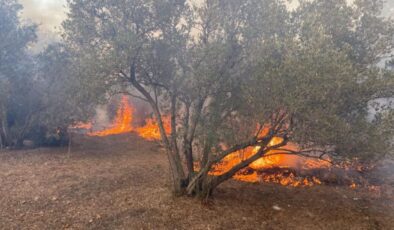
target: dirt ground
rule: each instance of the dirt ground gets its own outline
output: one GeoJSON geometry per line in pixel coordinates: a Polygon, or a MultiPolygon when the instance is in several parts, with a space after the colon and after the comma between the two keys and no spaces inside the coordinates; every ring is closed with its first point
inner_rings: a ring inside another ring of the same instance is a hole
{"type": "Polygon", "coordinates": [[[206,205],[195,199],[173,197],[169,191],[168,167],[166,158],[157,143],[147,142],[133,135],[125,135],[116,137],[96,138],[77,137],[69,156],[66,148],[11,151],[0,152],[0,229],[222,229],[394,229],[394,197],[373,194],[363,189],[352,190],[346,187],[318,186],[307,188],[290,188],[269,184],[251,184],[234,181],[229,181],[222,185],[215,194],[212,204],[206,205]]]}

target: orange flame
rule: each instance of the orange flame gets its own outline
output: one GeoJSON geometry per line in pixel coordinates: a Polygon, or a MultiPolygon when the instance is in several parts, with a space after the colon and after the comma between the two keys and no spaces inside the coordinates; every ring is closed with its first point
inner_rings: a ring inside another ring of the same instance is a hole
{"type": "Polygon", "coordinates": [[[133,117],[133,108],[129,103],[128,99],[126,96],[122,96],[121,104],[117,111],[115,119],[113,123],[110,128],[101,131],[88,133],[90,134],[87,135],[94,136],[106,136],[119,134],[128,133],[132,131],[133,129],[132,125],[133,117]]]}
{"type": "MultiPolygon", "coordinates": [[[[150,140],[160,140],[161,138],[159,127],[154,119],[150,118],[146,120],[146,124],[142,127],[134,128],[132,124],[133,120],[133,114],[134,110],[132,106],[130,105],[127,97],[123,96],[114,121],[110,128],[100,131],[88,133],[89,136],[100,136],[100,137],[119,134],[128,133],[134,130],[140,136],[145,139],[150,140]]],[[[167,115],[162,117],[164,128],[168,135],[171,131],[170,119],[167,115]]]]}
{"type": "MultiPolygon", "coordinates": [[[[247,182],[268,182],[277,183],[286,186],[310,186],[323,183],[316,177],[308,178],[298,178],[292,172],[286,175],[280,172],[276,173],[264,173],[265,170],[278,168],[279,169],[285,169],[290,168],[295,169],[299,168],[306,169],[310,169],[327,168],[331,167],[330,163],[319,159],[307,159],[301,156],[293,155],[281,154],[281,150],[273,150],[249,165],[249,169],[253,171],[246,173],[243,171],[238,172],[234,177],[234,179],[247,182]],[[259,174],[258,172],[263,172],[259,174]]],[[[211,171],[211,175],[221,175],[228,171],[236,165],[256,154],[260,149],[260,147],[251,147],[244,150],[232,153],[224,158],[219,164],[215,165],[213,170],[211,171]]],[[[296,144],[293,143],[289,143],[282,148],[296,151],[298,148],[296,144]]],[[[283,139],[275,136],[269,144],[270,147],[281,142],[283,139]]]]}
{"type": "MultiPolygon", "coordinates": [[[[161,138],[160,131],[159,127],[157,123],[154,119],[150,118],[146,120],[146,125],[135,130],[138,134],[140,136],[145,139],[150,140],[160,140],[161,138]]],[[[167,135],[171,133],[171,130],[170,117],[166,116],[165,115],[162,119],[164,128],[167,135]]]]}
{"type": "MultiPolygon", "coordinates": [[[[318,159],[310,159],[295,155],[282,154],[283,150],[279,149],[270,151],[254,162],[249,165],[247,169],[242,170],[233,176],[234,179],[247,182],[261,182],[276,183],[285,186],[310,186],[323,184],[317,177],[299,177],[292,171],[286,169],[300,169],[304,170],[313,169],[320,169],[324,168],[328,169],[332,166],[329,162],[318,159]],[[284,169],[283,172],[279,170],[275,172],[275,169],[284,169]]],[[[126,133],[134,131],[143,138],[149,140],[160,140],[161,138],[159,127],[155,119],[151,118],[147,119],[146,123],[143,127],[133,128],[132,124],[134,108],[130,105],[126,95],[122,99],[113,123],[108,129],[96,132],[89,133],[90,136],[105,136],[126,133]]],[[[260,147],[250,147],[243,150],[232,153],[227,156],[219,163],[214,166],[210,173],[212,175],[222,175],[231,169],[236,165],[256,154],[260,149],[260,147]]],[[[171,122],[169,116],[162,116],[163,124],[166,134],[171,134],[171,122]]],[[[289,143],[281,149],[297,151],[300,149],[296,143],[289,143]]],[[[267,146],[272,146],[281,143],[283,139],[275,136],[267,146]]],[[[90,129],[93,125],[90,123],[79,123],[73,127],[80,128],[85,128],[90,129]]],[[[267,126],[262,130],[260,135],[265,135],[269,132],[267,126]]],[[[352,182],[351,188],[357,188],[356,184],[352,182]]]]}

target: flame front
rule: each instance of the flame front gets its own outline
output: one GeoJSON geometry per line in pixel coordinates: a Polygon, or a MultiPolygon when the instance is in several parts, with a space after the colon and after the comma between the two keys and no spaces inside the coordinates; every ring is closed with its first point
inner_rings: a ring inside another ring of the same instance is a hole
{"type": "MultiPolygon", "coordinates": [[[[140,136],[145,139],[150,140],[160,140],[161,138],[160,130],[158,125],[156,121],[154,119],[150,118],[146,120],[146,124],[142,127],[138,128],[135,130],[138,134],[140,136]]],[[[163,126],[167,135],[170,134],[171,130],[170,119],[168,116],[164,116],[162,119],[163,123],[163,126]]]]}
{"type": "MultiPolygon", "coordinates": [[[[89,136],[98,136],[102,137],[112,135],[127,133],[134,131],[140,136],[145,139],[150,140],[160,140],[161,138],[159,126],[158,126],[156,121],[152,118],[146,119],[146,124],[142,127],[134,128],[132,123],[133,121],[133,115],[134,109],[130,104],[127,97],[123,96],[119,107],[117,110],[116,116],[111,126],[107,129],[101,131],[93,132],[88,133],[89,136]]],[[[167,116],[163,116],[163,124],[166,134],[169,134],[171,131],[170,118],[167,116]]],[[[88,127],[83,124],[83,127],[88,127]]],[[[89,125],[89,130],[91,127],[89,125]]]]}
{"type": "MultiPolygon", "coordinates": [[[[287,145],[277,150],[272,150],[268,152],[262,157],[250,164],[247,168],[240,171],[234,175],[234,179],[247,182],[259,182],[276,183],[285,186],[310,186],[323,183],[315,176],[302,177],[298,176],[296,170],[328,169],[333,166],[328,162],[323,160],[307,158],[296,155],[283,154],[283,149],[295,151],[299,150],[298,144],[292,143],[288,143],[287,145]]],[[[128,133],[133,131],[143,138],[149,140],[160,140],[161,138],[159,127],[155,119],[149,118],[145,120],[145,125],[141,127],[133,127],[133,107],[129,104],[128,97],[123,96],[114,121],[109,128],[101,131],[88,133],[91,136],[104,136],[128,133]]],[[[259,146],[255,147],[250,147],[243,150],[232,153],[225,157],[220,163],[216,164],[210,172],[211,175],[222,175],[243,161],[253,156],[260,150],[259,146]]],[[[164,129],[167,135],[171,133],[171,122],[169,116],[163,116],[162,119],[164,129]]],[[[273,146],[281,143],[283,139],[275,136],[267,146],[273,146]]],[[[75,127],[87,128],[91,128],[91,124],[81,124],[76,125],[75,127]]],[[[266,135],[268,132],[268,127],[265,127],[260,135],[266,135]]],[[[353,183],[350,187],[355,188],[357,184],[353,183]]]]}
{"type": "MultiPolygon", "coordinates": [[[[315,177],[305,178],[296,176],[290,169],[304,169],[311,170],[313,169],[328,168],[332,166],[329,162],[317,159],[309,159],[295,155],[281,154],[282,150],[273,150],[268,152],[262,157],[250,164],[248,169],[242,170],[235,175],[234,174],[234,179],[246,182],[264,182],[277,183],[286,186],[311,186],[317,184],[321,184],[321,181],[315,177]],[[285,169],[272,172],[273,169],[285,169]]],[[[260,149],[260,147],[249,147],[249,148],[233,153],[224,158],[220,163],[214,166],[214,169],[209,173],[212,175],[222,175],[238,164],[256,154],[260,149]]],[[[298,149],[297,145],[293,143],[289,143],[282,149],[297,151],[298,149]]],[[[281,142],[283,140],[278,137],[274,137],[269,144],[270,147],[281,142]]]]}
{"type": "Polygon", "coordinates": [[[129,103],[127,96],[123,96],[121,100],[121,103],[117,111],[116,116],[112,125],[107,129],[101,131],[88,133],[90,134],[87,135],[94,136],[106,136],[119,134],[128,133],[132,131],[133,131],[132,123],[133,119],[133,108],[129,103]]]}

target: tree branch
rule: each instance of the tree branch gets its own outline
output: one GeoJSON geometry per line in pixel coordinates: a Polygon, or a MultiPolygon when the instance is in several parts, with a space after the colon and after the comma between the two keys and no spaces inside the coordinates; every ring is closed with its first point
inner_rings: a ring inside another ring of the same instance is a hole
{"type": "Polygon", "coordinates": [[[127,91],[116,91],[112,93],[114,94],[112,95],[121,94],[125,94],[138,99],[143,101],[148,102],[148,101],[147,99],[137,95],[131,93],[127,91]]]}
{"type": "Polygon", "coordinates": [[[235,145],[232,147],[226,150],[221,152],[217,157],[210,161],[210,163],[214,164],[219,162],[228,155],[230,154],[246,148],[249,147],[259,145],[259,144],[271,141],[271,140],[274,136],[274,134],[272,130],[270,130],[270,132],[268,135],[258,138],[255,137],[252,139],[243,143],[235,145]]]}
{"type": "Polygon", "coordinates": [[[236,165],[228,171],[225,173],[221,175],[214,178],[212,182],[212,187],[214,188],[220,184],[221,183],[227,180],[233,176],[240,170],[246,167],[252,163],[257,160],[270,151],[277,149],[286,145],[288,141],[286,137],[284,138],[282,142],[276,145],[270,146],[268,146],[269,143],[272,138],[272,136],[269,140],[267,139],[262,143],[260,144],[261,146],[260,150],[257,153],[245,160],[236,165]]]}

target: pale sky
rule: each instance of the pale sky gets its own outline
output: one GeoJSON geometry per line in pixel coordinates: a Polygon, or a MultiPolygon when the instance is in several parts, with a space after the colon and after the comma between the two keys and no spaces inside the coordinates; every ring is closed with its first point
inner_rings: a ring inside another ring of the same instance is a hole
{"type": "MultiPolygon", "coordinates": [[[[62,21],[65,17],[66,7],[66,0],[18,0],[24,6],[23,15],[24,18],[30,19],[37,23],[41,24],[41,26],[48,30],[54,30],[55,27],[59,27],[62,21]]],[[[390,15],[394,16],[394,0],[387,0],[387,5],[384,10],[386,15],[390,15]]],[[[291,5],[295,5],[297,1],[293,0],[291,5]]]]}
{"type": "MultiPolygon", "coordinates": [[[[57,32],[58,32],[62,22],[66,16],[66,0],[18,0],[24,7],[22,14],[23,19],[27,21],[32,21],[40,25],[39,40],[40,45],[37,45],[40,47],[49,41],[57,38],[57,32]]],[[[394,17],[394,0],[387,0],[386,6],[384,10],[384,14],[394,17]]],[[[296,5],[297,0],[293,0],[291,5],[296,5]]]]}
{"type": "Polygon", "coordinates": [[[23,6],[22,17],[24,21],[29,22],[33,22],[39,25],[38,38],[38,42],[32,48],[32,52],[38,52],[44,47],[51,42],[56,41],[60,39],[59,32],[62,22],[66,16],[66,0],[18,0],[23,6]]]}
{"type": "Polygon", "coordinates": [[[18,0],[23,5],[24,9],[22,13],[23,18],[30,19],[39,24],[46,29],[50,30],[54,30],[55,27],[59,27],[61,23],[65,17],[66,7],[66,0],[18,0]]]}

